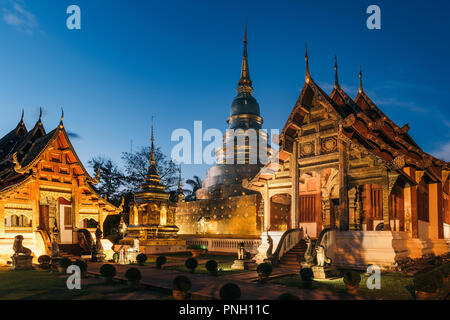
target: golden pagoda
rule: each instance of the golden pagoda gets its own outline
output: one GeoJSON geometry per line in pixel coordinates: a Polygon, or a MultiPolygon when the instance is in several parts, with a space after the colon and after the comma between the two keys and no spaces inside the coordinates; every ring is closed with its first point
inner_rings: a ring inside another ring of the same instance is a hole
{"type": "MultiPolygon", "coordinates": [[[[151,151],[148,170],[146,176],[145,181],[141,187],[141,191],[137,192],[134,197],[134,202],[130,205],[129,224],[127,228],[127,237],[123,240],[126,243],[134,239],[139,239],[140,251],[146,253],[155,253],[185,251],[185,241],[178,239],[177,233],[179,229],[175,224],[175,214],[177,203],[170,201],[170,195],[166,190],[165,186],[161,183],[155,159],[154,142],[154,132],[152,123],[151,144],[151,151]]],[[[182,196],[178,196],[178,201],[182,201],[182,196]]],[[[181,187],[181,179],[178,186],[181,187]]]]}

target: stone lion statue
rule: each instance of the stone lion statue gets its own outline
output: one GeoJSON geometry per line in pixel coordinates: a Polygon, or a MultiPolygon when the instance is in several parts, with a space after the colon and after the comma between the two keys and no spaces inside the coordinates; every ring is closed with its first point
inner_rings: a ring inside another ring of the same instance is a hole
{"type": "Polygon", "coordinates": [[[326,256],[324,246],[320,245],[316,248],[316,254],[317,266],[322,267],[326,265],[324,264],[331,264],[331,259],[326,256]]]}
{"type": "Polygon", "coordinates": [[[13,246],[14,254],[14,256],[22,255],[26,256],[30,256],[32,253],[32,251],[22,245],[23,239],[24,239],[22,235],[17,235],[15,238],[13,246]]]}

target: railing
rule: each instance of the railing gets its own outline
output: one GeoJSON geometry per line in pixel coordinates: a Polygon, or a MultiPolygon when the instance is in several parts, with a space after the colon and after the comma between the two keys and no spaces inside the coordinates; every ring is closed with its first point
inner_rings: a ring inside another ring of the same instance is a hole
{"type": "Polygon", "coordinates": [[[252,254],[256,254],[257,250],[261,243],[261,239],[256,238],[254,239],[247,239],[225,238],[220,239],[216,238],[186,238],[186,246],[194,245],[198,245],[206,247],[208,251],[217,252],[222,252],[237,253],[240,243],[244,243],[245,249],[252,254]]]}
{"type": "Polygon", "coordinates": [[[300,242],[303,237],[303,229],[290,229],[285,232],[280,239],[276,249],[271,258],[272,262],[272,264],[277,265],[282,257],[290,250],[300,242]]]}

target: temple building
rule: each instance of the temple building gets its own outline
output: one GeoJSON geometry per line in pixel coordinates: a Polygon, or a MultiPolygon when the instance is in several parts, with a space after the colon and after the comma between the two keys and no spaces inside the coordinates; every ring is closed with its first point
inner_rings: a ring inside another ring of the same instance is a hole
{"type": "Polygon", "coordinates": [[[254,96],[247,55],[247,33],[245,29],[243,45],[244,45],[240,79],[237,88],[237,95],[232,102],[230,115],[227,120],[228,129],[224,135],[222,147],[216,150],[216,165],[210,168],[202,184],[202,188],[197,191],[197,201],[180,203],[177,209],[177,224],[180,228],[180,234],[206,237],[211,236],[227,236],[233,238],[257,238],[261,234],[262,218],[261,196],[256,192],[244,187],[241,181],[254,177],[265,164],[263,160],[267,159],[266,164],[273,153],[272,149],[268,143],[268,134],[262,129],[263,119],[260,114],[260,107],[254,96]],[[252,155],[259,155],[253,159],[252,155]]]}
{"type": "MultiPolygon", "coordinates": [[[[177,233],[179,229],[175,224],[175,214],[177,203],[170,201],[170,194],[166,191],[166,187],[161,183],[155,158],[153,125],[152,127],[150,159],[145,181],[141,187],[141,191],[137,192],[134,196],[134,201],[130,204],[129,223],[127,227],[126,236],[120,243],[131,245],[135,239],[139,241],[139,251],[145,253],[162,253],[184,251],[186,242],[178,237],[177,233]]],[[[177,199],[180,204],[183,200],[183,195],[181,189],[181,172],[177,199]]]]}
{"type": "Polygon", "coordinates": [[[15,128],[0,140],[0,261],[9,260],[13,252],[12,247],[15,236],[20,235],[24,236],[24,245],[32,250],[34,257],[50,253],[52,235],[61,246],[70,246],[78,244],[78,231],[87,230],[92,234],[99,224],[101,229],[107,215],[120,213],[120,208],[116,207],[103,198],[95,191],[94,186],[98,181],[98,176],[92,178],[88,173],[76,154],[64,126],[62,116],[59,126],[47,134],[41,121],[42,111],[39,119],[31,130],[27,130],[23,117],[15,128]]]}
{"type": "MultiPolygon", "coordinates": [[[[337,60],[335,64],[335,84],[329,96],[312,80],[306,52],[306,73],[304,86],[288,118],[280,136],[279,163],[271,170],[263,170],[243,185],[259,192],[263,200],[264,215],[262,241],[258,256],[261,261],[267,257],[267,248],[272,244],[274,248],[281,247],[288,237],[282,236],[300,229],[313,239],[326,229],[331,231],[326,251],[336,265],[365,268],[369,263],[389,267],[406,257],[417,258],[427,254],[441,255],[450,251],[450,191],[449,182],[450,164],[425,153],[415,142],[409,134],[409,124],[399,126],[381,111],[364,91],[361,70],[359,74],[359,90],[355,99],[351,99],[339,85],[337,60]],[[288,231],[283,227],[288,220],[288,231]]],[[[292,247],[285,243],[285,247],[292,247]]]]}

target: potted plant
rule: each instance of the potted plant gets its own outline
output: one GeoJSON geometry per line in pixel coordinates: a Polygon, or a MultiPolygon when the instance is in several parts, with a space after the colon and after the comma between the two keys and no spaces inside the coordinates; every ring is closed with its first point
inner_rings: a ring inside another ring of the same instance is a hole
{"type": "Polygon", "coordinates": [[[189,245],[187,248],[188,251],[191,252],[193,258],[197,258],[198,257],[203,253],[206,251],[206,247],[203,245],[189,245]]]}
{"type": "Polygon", "coordinates": [[[216,276],[217,276],[218,272],[218,263],[214,260],[210,260],[206,262],[205,266],[207,270],[209,275],[216,276]]]}
{"type": "Polygon", "coordinates": [[[65,274],[67,269],[72,263],[72,262],[69,258],[65,257],[63,257],[57,261],[57,269],[59,273],[64,274],[65,274]]]}
{"type": "Polygon", "coordinates": [[[419,273],[414,276],[414,281],[415,295],[417,300],[422,300],[433,299],[438,296],[443,285],[443,277],[442,273],[437,270],[433,270],[431,271],[427,271],[419,273]]]}
{"type": "Polygon", "coordinates": [[[139,286],[141,278],[141,272],[136,268],[130,268],[126,271],[125,276],[128,281],[128,285],[132,290],[136,290],[139,286]]]}
{"type": "Polygon", "coordinates": [[[257,272],[259,277],[259,281],[262,283],[267,282],[268,279],[273,270],[272,265],[268,263],[262,263],[257,266],[257,272]]]}
{"type": "Polygon", "coordinates": [[[351,271],[346,271],[344,274],[344,281],[346,288],[347,292],[354,295],[357,294],[358,288],[359,288],[359,284],[361,280],[361,276],[359,272],[354,271],[350,270],[351,271]]]}
{"type": "Polygon", "coordinates": [[[196,259],[194,258],[189,258],[185,261],[185,265],[188,270],[192,273],[195,273],[195,270],[198,265],[198,263],[196,259]]]}
{"type": "Polygon", "coordinates": [[[185,276],[178,276],[174,279],[173,284],[173,298],[176,300],[185,300],[188,292],[191,288],[191,281],[185,276]]]}
{"type": "Polygon", "coordinates": [[[114,253],[112,259],[113,257],[113,262],[117,264],[118,263],[120,258],[120,254],[117,252],[114,253]]]}
{"type": "Polygon", "coordinates": [[[143,253],[141,253],[137,255],[136,258],[137,263],[141,266],[145,265],[145,263],[147,260],[147,255],[143,253]]]}
{"type": "Polygon", "coordinates": [[[80,269],[81,275],[84,279],[86,277],[87,273],[87,263],[85,261],[78,259],[72,264],[78,266],[80,269]]]}
{"type": "Polygon", "coordinates": [[[38,262],[40,266],[40,268],[45,269],[49,269],[50,267],[51,257],[47,255],[42,255],[38,257],[38,262]]]}
{"type": "Polygon", "coordinates": [[[158,269],[162,269],[164,264],[167,262],[167,258],[163,255],[161,255],[157,257],[156,262],[156,268],[158,269]]]}
{"type": "Polygon", "coordinates": [[[241,296],[241,291],[238,285],[237,285],[233,283],[228,283],[221,287],[220,292],[220,300],[239,300],[241,296]]]}
{"type": "Polygon", "coordinates": [[[105,283],[110,284],[113,282],[113,279],[116,274],[116,269],[113,265],[109,264],[103,264],[100,268],[100,273],[102,277],[105,281],[105,283]]]}
{"type": "Polygon", "coordinates": [[[302,268],[300,271],[300,275],[302,282],[302,287],[306,289],[311,289],[314,277],[314,276],[313,272],[311,268],[302,268]]]}

